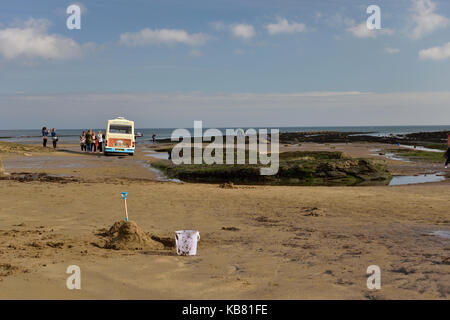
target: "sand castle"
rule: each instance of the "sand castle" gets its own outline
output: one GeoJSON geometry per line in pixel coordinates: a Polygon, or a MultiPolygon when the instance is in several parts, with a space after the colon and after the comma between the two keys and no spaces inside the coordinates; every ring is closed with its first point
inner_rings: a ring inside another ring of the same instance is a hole
{"type": "Polygon", "coordinates": [[[132,249],[136,250],[143,249],[160,250],[164,249],[164,245],[160,242],[154,241],[133,221],[125,222],[127,221],[119,221],[114,223],[109,230],[107,234],[111,239],[107,242],[104,247],[108,249],[114,249],[118,250],[123,249],[132,249]]]}

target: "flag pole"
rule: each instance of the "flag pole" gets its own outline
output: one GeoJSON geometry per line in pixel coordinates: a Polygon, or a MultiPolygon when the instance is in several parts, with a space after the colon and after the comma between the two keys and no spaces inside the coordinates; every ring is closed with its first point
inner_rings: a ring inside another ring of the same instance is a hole
{"type": "Polygon", "coordinates": [[[127,202],[127,192],[121,192],[121,195],[124,200],[125,207],[126,219],[127,223],[129,221],[128,217],[127,202]]]}

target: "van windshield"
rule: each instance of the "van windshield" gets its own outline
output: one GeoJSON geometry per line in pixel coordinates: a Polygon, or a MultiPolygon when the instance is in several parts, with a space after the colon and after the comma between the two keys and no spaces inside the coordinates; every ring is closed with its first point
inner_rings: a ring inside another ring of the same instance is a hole
{"type": "Polygon", "coordinates": [[[109,129],[109,133],[127,134],[131,134],[132,132],[132,128],[131,126],[123,125],[110,125],[109,129]]]}

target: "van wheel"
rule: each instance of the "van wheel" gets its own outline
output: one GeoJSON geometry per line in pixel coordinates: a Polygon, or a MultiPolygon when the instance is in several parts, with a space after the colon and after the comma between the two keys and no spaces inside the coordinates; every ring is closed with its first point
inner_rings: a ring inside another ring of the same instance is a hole
{"type": "Polygon", "coordinates": [[[134,153],[129,153],[130,156],[134,156],[134,153]]]}
{"type": "Polygon", "coordinates": [[[105,152],[104,151],[104,156],[109,156],[109,153],[105,152]]]}

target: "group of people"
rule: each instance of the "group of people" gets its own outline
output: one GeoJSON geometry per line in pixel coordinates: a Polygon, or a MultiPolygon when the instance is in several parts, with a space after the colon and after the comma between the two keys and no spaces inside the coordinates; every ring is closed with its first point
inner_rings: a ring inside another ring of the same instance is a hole
{"type": "Polygon", "coordinates": [[[48,129],[45,127],[43,127],[42,130],[43,143],[43,147],[47,147],[48,137],[51,136],[53,145],[53,148],[56,149],[58,140],[59,140],[58,136],[57,136],[55,128],[52,128],[52,130],[48,129]]]}
{"type": "Polygon", "coordinates": [[[80,137],[80,143],[81,151],[90,152],[103,152],[103,142],[105,137],[102,131],[100,129],[97,134],[91,129],[90,128],[87,132],[83,131],[82,135],[80,137]]]}

